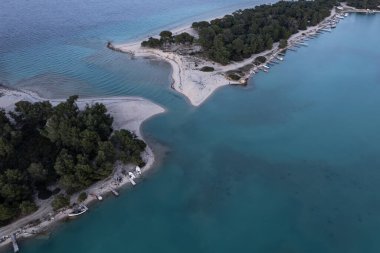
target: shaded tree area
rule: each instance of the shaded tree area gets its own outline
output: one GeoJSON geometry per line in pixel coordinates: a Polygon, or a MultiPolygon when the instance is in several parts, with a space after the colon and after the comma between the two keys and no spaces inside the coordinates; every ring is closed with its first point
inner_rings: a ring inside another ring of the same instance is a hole
{"type": "Polygon", "coordinates": [[[380,9],[380,0],[346,0],[342,2],[345,2],[350,6],[361,9],[380,9]]]}
{"type": "MultiPolygon", "coordinates": [[[[251,9],[239,10],[229,15],[209,21],[194,22],[191,27],[197,31],[199,38],[196,39],[188,34],[181,34],[174,37],[170,31],[164,31],[160,33],[160,39],[150,37],[147,41],[142,41],[142,46],[162,49],[166,46],[172,43],[198,43],[202,48],[204,57],[221,64],[225,65],[233,61],[241,61],[255,54],[260,53],[266,50],[272,49],[274,43],[279,43],[280,48],[285,48],[288,40],[290,36],[300,31],[305,30],[310,26],[314,26],[330,15],[332,8],[344,0],[319,0],[311,1],[302,0],[298,1],[280,1],[274,4],[264,4],[251,9]]],[[[347,3],[353,7],[376,9],[380,4],[380,0],[348,0],[347,3]]]]}
{"type": "MultiPolygon", "coordinates": [[[[146,144],[135,135],[127,130],[113,131],[112,127],[113,119],[107,112],[106,106],[97,102],[93,105],[88,105],[81,111],[76,104],[77,96],[73,96],[54,107],[48,102],[31,103],[24,101],[16,103],[15,110],[7,114],[4,110],[0,110],[0,225],[3,225],[18,217],[35,211],[37,207],[34,203],[34,196],[48,192],[47,197],[51,195],[46,187],[57,184],[69,194],[82,190],[97,181],[105,178],[112,173],[115,161],[120,160],[125,163],[135,163],[143,167],[144,163],[141,157],[141,152],[145,150],[146,144]]],[[[56,207],[63,203],[63,198],[58,198],[56,207]]]]}
{"type": "Polygon", "coordinates": [[[315,26],[330,14],[330,10],[333,8],[335,1],[327,0],[318,0],[314,1],[281,1],[271,5],[261,5],[252,9],[238,10],[231,15],[227,15],[222,18],[216,19],[209,22],[204,21],[192,23],[192,27],[198,31],[199,37],[198,42],[202,47],[206,57],[216,62],[223,64],[227,64],[231,61],[240,61],[253,55],[272,48],[274,43],[280,42],[283,47],[291,35],[296,33],[302,30],[306,30],[308,26],[315,26]]]}
{"type": "Polygon", "coordinates": [[[160,33],[160,39],[151,37],[147,40],[142,42],[141,45],[144,47],[159,48],[161,49],[174,43],[180,45],[192,45],[195,39],[193,36],[186,32],[181,33],[177,35],[173,36],[172,32],[168,31],[165,30],[160,33]]]}

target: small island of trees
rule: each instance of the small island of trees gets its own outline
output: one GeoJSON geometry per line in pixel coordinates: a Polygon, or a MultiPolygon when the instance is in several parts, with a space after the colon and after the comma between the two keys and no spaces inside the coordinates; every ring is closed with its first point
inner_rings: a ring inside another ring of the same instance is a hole
{"type": "MultiPolygon", "coordinates": [[[[113,119],[107,112],[106,107],[102,104],[88,105],[80,111],[76,103],[78,96],[73,96],[54,107],[48,101],[33,103],[23,101],[16,103],[14,112],[6,112],[0,109],[0,225],[4,225],[21,216],[34,212],[37,208],[35,198],[46,199],[52,195],[59,193],[52,203],[53,209],[58,209],[68,204],[68,195],[83,190],[95,182],[108,177],[113,171],[114,163],[119,160],[125,163],[133,163],[143,167],[144,165],[141,155],[147,145],[134,134],[126,130],[113,131],[112,127],[113,119]],[[52,187],[57,189],[54,191],[49,191],[52,187]]],[[[81,200],[86,198],[82,193],[81,200]]]]}

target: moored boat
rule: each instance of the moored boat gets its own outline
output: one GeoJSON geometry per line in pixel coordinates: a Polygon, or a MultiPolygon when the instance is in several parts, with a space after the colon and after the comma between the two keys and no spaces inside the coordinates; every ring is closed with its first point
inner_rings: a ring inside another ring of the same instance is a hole
{"type": "Polygon", "coordinates": [[[87,206],[81,204],[80,206],[79,204],[79,207],[74,209],[73,212],[69,213],[68,216],[70,217],[74,217],[80,215],[84,213],[88,210],[87,206]]]}

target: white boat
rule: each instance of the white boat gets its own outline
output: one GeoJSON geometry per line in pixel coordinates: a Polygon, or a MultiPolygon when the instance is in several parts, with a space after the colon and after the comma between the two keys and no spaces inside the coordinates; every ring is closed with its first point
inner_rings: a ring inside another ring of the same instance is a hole
{"type": "Polygon", "coordinates": [[[135,175],[131,172],[129,172],[129,175],[131,179],[135,179],[135,175]]]}
{"type": "Polygon", "coordinates": [[[91,194],[89,195],[94,197],[100,201],[103,199],[101,195],[95,194],[91,194]]]}
{"type": "Polygon", "coordinates": [[[349,13],[345,13],[344,16],[347,17],[349,16],[349,13]]]}
{"type": "Polygon", "coordinates": [[[264,68],[269,69],[270,69],[270,67],[266,65],[263,65],[264,68]]]}
{"type": "Polygon", "coordinates": [[[69,213],[68,216],[70,217],[74,217],[82,214],[86,212],[89,209],[84,205],[80,205],[79,208],[74,209],[73,212],[69,213]]]}
{"type": "Polygon", "coordinates": [[[141,175],[142,174],[141,169],[139,166],[136,166],[135,170],[137,174],[141,175]]]}

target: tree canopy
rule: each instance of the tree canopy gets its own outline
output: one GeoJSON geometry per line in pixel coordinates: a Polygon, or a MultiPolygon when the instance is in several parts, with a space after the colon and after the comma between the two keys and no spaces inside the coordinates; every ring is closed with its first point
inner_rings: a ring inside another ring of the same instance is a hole
{"type": "MultiPolygon", "coordinates": [[[[140,154],[145,150],[146,144],[135,135],[127,130],[112,131],[113,118],[107,112],[106,106],[99,103],[88,105],[80,111],[76,103],[78,96],[73,96],[54,107],[48,101],[33,103],[23,101],[16,103],[15,110],[7,113],[0,109],[0,225],[3,225],[20,216],[35,211],[34,196],[45,195],[50,192],[47,187],[54,184],[69,194],[82,190],[97,181],[105,178],[112,173],[115,161],[120,160],[125,163],[135,163],[143,167],[144,163],[140,154]]],[[[58,206],[64,200],[61,195],[56,201],[58,206]]]]}
{"type": "MultiPolygon", "coordinates": [[[[281,48],[285,47],[290,36],[300,31],[305,30],[310,26],[314,26],[330,15],[332,7],[345,0],[318,0],[312,1],[301,0],[297,1],[280,1],[274,4],[265,4],[248,9],[236,11],[230,15],[226,15],[222,18],[218,18],[210,21],[193,22],[192,27],[198,34],[198,40],[182,33],[174,37],[170,31],[164,31],[160,33],[160,39],[150,38],[146,41],[142,42],[142,46],[157,48],[162,48],[170,43],[195,43],[200,45],[202,49],[202,55],[211,60],[225,65],[233,61],[240,61],[253,55],[272,48],[274,43],[278,43],[281,48]]],[[[361,8],[380,9],[380,0],[346,0],[348,4],[355,7],[361,8]]]]}
{"type": "Polygon", "coordinates": [[[143,47],[160,48],[164,47],[165,46],[171,45],[172,43],[186,45],[191,44],[193,43],[195,39],[193,36],[186,32],[181,33],[177,35],[173,36],[172,32],[168,31],[165,30],[160,33],[160,37],[159,39],[151,37],[147,40],[142,42],[141,44],[143,47]]]}
{"type": "Polygon", "coordinates": [[[317,0],[315,1],[281,1],[271,5],[261,5],[251,9],[240,10],[236,11],[231,15],[227,15],[222,18],[214,19],[209,22],[205,21],[193,23],[192,27],[198,32],[199,36],[198,42],[202,47],[206,57],[216,62],[223,64],[227,64],[231,61],[240,61],[253,55],[272,48],[274,43],[279,42],[284,45],[289,37],[301,30],[305,30],[309,26],[316,25],[329,15],[333,5],[333,1],[327,0],[317,0]]]}
{"type": "Polygon", "coordinates": [[[361,9],[380,9],[380,0],[346,0],[345,3],[346,1],[348,5],[361,9]]]}

